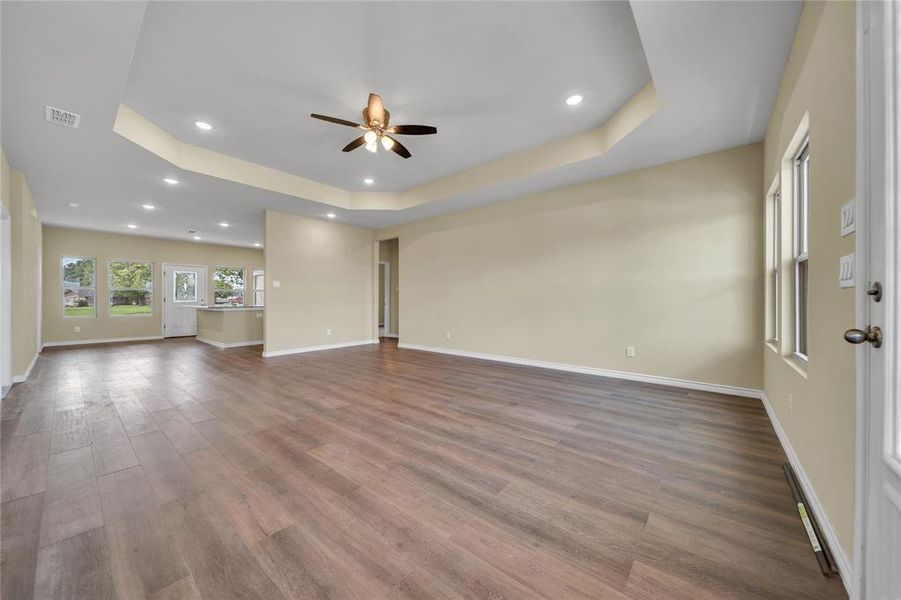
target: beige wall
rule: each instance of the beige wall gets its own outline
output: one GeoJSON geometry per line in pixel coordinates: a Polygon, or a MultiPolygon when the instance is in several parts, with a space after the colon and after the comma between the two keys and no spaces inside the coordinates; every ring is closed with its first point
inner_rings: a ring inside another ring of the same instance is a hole
{"type": "Polygon", "coordinates": [[[376,257],[372,231],[339,223],[329,222],[266,210],[265,250],[267,289],[267,302],[265,324],[265,353],[368,340],[374,339],[374,303],[376,299],[374,281],[376,257]],[[280,288],[273,287],[275,280],[280,282],[280,288]]]}
{"type": "Polygon", "coordinates": [[[400,291],[402,342],[750,388],[761,388],[763,308],[762,147],[757,144],[560,189],[505,203],[393,227],[376,232],[377,239],[399,237],[403,281],[400,291]],[[637,347],[637,358],[626,358],[626,345],[637,347]]]}
{"type": "Polygon", "coordinates": [[[397,335],[399,331],[399,304],[398,300],[399,280],[399,247],[397,238],[389,240],[383,240],[379,242],[379,260],[384,261],[389,263],[389,298],[390,302],[389,311],[389,322],[388,333],[397,335]]]}
{"type": "Polygon", "coordinates": [[[41,226],[26,178],[22,172],[10,168],[5,155],[2,155],[2,195],[3,203],[9,211],[11,222],[11,301],[12,327],[12,373],[14,378],[20,378],[25,375],[39,349],[38,334],[38,273],[41,250],[41,226]]]}
{"type": "MultiPolygon", "coordinates": [[[[809,363],[805,372],[793,367],[790,361],[792,317],[790,305],[791,281],[791,204],[785,201],[783,243],[782,347],[764,350],[764,389],[778,419],[811,480],[846,554],[851,557],[853,533],[855,386],[854,351],[842,338],[842,331],[855,322],[854,290],[838,288],[839,257],[854,252],[854,236],[839,237],[840,207],[855,195],[855,121],[854,104],[855,82],[855,16],[853,3],[805,2],[765,141],[763,183],[768,188],[783,168],[783,159],[806,112],[809,116],[810,146],[809,292],[809,363]]],[[[791,198],[790,170],[784,173],[783,198],[791,198]]]]}
{"type": "MultiPolygon", "coordinates": [[[[162,298],[162,263],[204,265],[208,266],[207,303],[213,303],[212,271],[215,266],[242,267],[246,269],[263,267],[263,254],[261,250],[162,239],[138,236],[45,226],[43,245],[43,338],[45,343],[136,337],[160,336],[162,324],[161,316],[162,298]],[[114,259],[129,259],[154,262],[153,312],[151,316],[110,316],[108,310],[108,274],[107,261],[114,259]],[[63,256],[97,258],[96,318],[62,317],[61,260],[63,256]],[[81,328],[80,332],[74,332],[75,325],[81,328]]],[[[252,283],[249,271],[245,278],[245,286],[250,289],[252,283]]]]}

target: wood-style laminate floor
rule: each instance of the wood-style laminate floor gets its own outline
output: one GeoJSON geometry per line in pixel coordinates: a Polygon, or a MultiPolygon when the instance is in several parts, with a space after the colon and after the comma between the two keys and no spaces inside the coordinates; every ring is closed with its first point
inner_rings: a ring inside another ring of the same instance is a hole
{"type": "Polygon", "coordinates": [[[392,343],[262,360],[259,347],[223,350],[187,340],[44,351],[28,383],[15,386],[2,405],[2,599],[296,599],[382,598],[601,599],[844,598],[841,581],[820,576],[780,467],[785,458],[759,401],[399,349],[392,343]]]}

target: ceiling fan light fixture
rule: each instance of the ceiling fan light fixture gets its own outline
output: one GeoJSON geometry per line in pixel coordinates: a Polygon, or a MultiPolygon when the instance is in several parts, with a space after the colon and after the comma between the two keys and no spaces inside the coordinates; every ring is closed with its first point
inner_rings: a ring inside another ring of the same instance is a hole
{"type": "Polygon", "coordinates": [[[409,150],[399,141],[387,135],[432,135],[438,132],[437,127],[424,125],[394,125],[389,128],[390,114],[385,107],[379,95],[371,93],[367,105],[363,110],[363,123],[359,124],[348,120],[315,113],[310,113],[312,118],[360,130],[365,130],[364,134],[354,139],[342,148],[342,152],[350,152],[362,146],[371,153],[377,153],[380,139],[383,147],[406,159],[411,157],[409,150]]]}

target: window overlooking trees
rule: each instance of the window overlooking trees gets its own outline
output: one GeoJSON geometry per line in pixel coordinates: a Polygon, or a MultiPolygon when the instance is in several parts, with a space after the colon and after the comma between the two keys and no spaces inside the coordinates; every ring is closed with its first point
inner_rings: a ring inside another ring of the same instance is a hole
{"type": "Polygon", "coordinates": [[[96,317],[95,290],[96,259],[92,259],[73,257],[62,257],[62,265],[63,313],[65,317],[96,317]]]}
{"type": "Polygon", "coordinates": [[[108,265],[109,273],[109,315],[114,316],[137,315],[152,315],[153,285],[153,262],[122,261],[110,261],[108,265]]]}
{"type": "Polygon", "coordinates": [[[240,268],[217,267],[214,271],[213,279],[214,281],[214,303],[217,305],[227,305],[242,306],[244,303],[244,270],[240,268]]]}

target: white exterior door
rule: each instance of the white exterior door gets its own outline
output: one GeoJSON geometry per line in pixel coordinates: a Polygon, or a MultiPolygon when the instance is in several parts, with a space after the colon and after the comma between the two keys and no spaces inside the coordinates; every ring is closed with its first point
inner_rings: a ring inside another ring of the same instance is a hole
{"type": "Polygon", "coordinates": [[[864,599],[901,599],[901,390],[899,344],[899,295],[901,291],[901,242],[899,238],[901,195],[901,66],[898,53],[901,42],[901,7],[895,3],[860,3],[858,22],[858,78],[858,147],[861,154],[858,164],[858,197],[862,200],[858,211],[857,268],[857,327],[869,334],[869,343],[860,343],[858,357],[858,453],[857,518],[858,540],[856,544],[859,596],[864,599]]]}
{"type": "Polygon", "coordinates": [[[196,335],[196,314],[197,306],[206,306],[206,295],[207,273],[205,266],[163,264],[164,291],[163,326],[164,337],[172,337],[196,335]]]}

